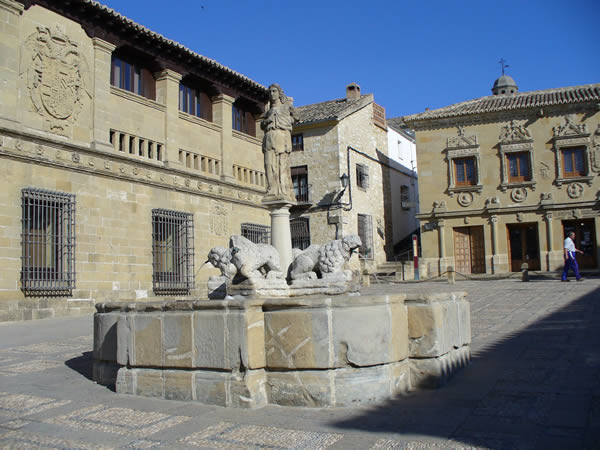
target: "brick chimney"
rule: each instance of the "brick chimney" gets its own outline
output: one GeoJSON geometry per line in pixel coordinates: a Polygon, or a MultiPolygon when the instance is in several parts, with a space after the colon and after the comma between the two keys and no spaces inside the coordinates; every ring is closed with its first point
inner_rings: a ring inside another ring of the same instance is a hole
{"type": "Polygon", "coordinates": [[[360,99],[361,96],[360,91],[360,86],[353,82],[346,86],[346,99],[350,101],[360,99]]]}

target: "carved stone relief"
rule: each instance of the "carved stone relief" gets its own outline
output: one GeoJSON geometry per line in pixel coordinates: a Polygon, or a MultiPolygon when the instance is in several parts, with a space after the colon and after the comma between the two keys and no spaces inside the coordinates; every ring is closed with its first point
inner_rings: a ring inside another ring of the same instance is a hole
{"type": "Polygon", "coordinates": [[[517,188],[512,190],[511,195],[512,200],[518,203],[523,202],[527,197],[527,190],[524,188],[517,188]]]}
{"type": "Polygon", "coordinates": [[[441,200],[443,201],[434,201],[433,204],[433,211],[436,212],[445,212],[447,209],[447,205],[445,200],[441,200]]]}
{"type": "Polygon", "coordinates": [[[466,136],[464,126],[459,125],[457,128],[457,137],[449,137],[447,140],[447,148],[458,148],[478,146],[478,140],[476,135],[466,136]]]}
{"type": "Polygon", "coordinates": [[[457,202],[458,200],[459,205],[466,207],[471,205],[473,201],[473,194],[469,192],[461,192],[458,196],[457,202]]]}
{"type": "Polygon", "coordinates": [[[499,139],[501,143],[507,143],[528,140],[532,139],[531,135],[523,123],[518,123],[512,119],[507,126],[503,126],[499,139]]]}
{"type": "Polygon", "coordinates": [[[63,28],[56,23],[53,28],[38,26],[36,32],[27,37],[23,45],[21,65],[23,69],[21,75],[25,78],[30,97],[34,110],[46,119],[49,131],[66,136],[69,128],[77,119],[85,101],[91,99],[91,75],[88,64],[85,58],[80,52],[78,43],[70,39],[63,28]]]}
{"type": "Polygon", "coordinates": [[[547,164],[543,162],[540,162],[540,166],[539,170],[540,172],[540,176],[544,179],[549,179],[550,177],[550,165],[547,164]]]}
{"type": "Polygon", "coordinates": [[[228,218],[230,210],[230,207],[224,203],[220,201],[216,200],[211,200],[210,215],[211,230],[212,234],[221,236],[229,234],[228,223],[228,218]]]}
{"type": "Polygon", "coordinates": [[[500,201],[498,197],[494,196],[494,197],[487,198],[485,202],[486,207],[489,208],[499,207],[500,205],[500,201]]]}
{"type": "Polygon", "coordinates": [[[574,135],[582,135],[587,134],[587,127],[585,123],[581,124],[575,124],[576,116],[573,114],[569,114],[564,117],[565,121],[564,125],[560,125],[553,127],[553,137],[560,137],[574,135]]]}
{"type": "Polygon", "coordinates": [[[72,156],[72,161],[76,163],[79,163],[80,161],[80,155],[77,153],[73,153],[72,156]]]}
{"type": "Polygon", "coordinates": [[[568,185],[567,189],[567,193],[569,197],[573,199],[578,198],[582,196],[584,191],[584,185],[580,183],[576,182],[568,185]]]}
{"type": "Polygon", "coordinates": [[[523,222],[524,220],[524,214],[519,212],[519,213],[516,214],[516,220],[519,222],[523,222]]]}
{"type": "Polygon", "coordinates": [[[541,193],[540,196],[540,203],[545,204],[554,202],[553,201],[553,197],[551,192],[549,193],[541,193]]]}
{"type": "Polygon", "coordinates": [[[594,133],[592,142],[592,146],[590,154],[591,170],[595,172],[600,172],[600,125],[599,125],[594,133]]]}

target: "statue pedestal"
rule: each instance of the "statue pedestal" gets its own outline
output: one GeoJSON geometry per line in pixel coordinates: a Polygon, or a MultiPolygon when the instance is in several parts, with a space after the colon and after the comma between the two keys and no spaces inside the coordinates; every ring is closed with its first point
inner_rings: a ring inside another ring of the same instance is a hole
{"type": "Polygon", "coordinates": [[[285,278],[288,274],[288,269],[293,260],[291,238],[290,221],[289,223],[290,214],[289,210],[293,203],[288,200],[269,200],[267,199],[262,202],[269,208],[271,220],[271,245],[276,248],[279,253],[281,268],[285,278]]]}

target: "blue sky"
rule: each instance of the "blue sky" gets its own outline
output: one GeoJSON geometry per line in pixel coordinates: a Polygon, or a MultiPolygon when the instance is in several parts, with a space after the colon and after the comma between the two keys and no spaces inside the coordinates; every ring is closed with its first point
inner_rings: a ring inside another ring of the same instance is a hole
{"type": "Polygon", "coordinates": [[[600,0],[452,1],[424,0],[407,2],[403,1],[307,0],[297,2],[266,0],[174,0],[166,8],[164,0],[100,0],[105,4],[137,22],[233,69],[265,85],[277,81],[294,100],[297,106],[343,97],[347,83],[358,82],[363,93],[374,93],[376,102],[386,108],[388,118],[411,114],[490,94],[490,88],[500,73],[499,58],[504,57],[510,66],[505,72],[514,78],[521,91],[526,91],[600,82],[600,0]]]}

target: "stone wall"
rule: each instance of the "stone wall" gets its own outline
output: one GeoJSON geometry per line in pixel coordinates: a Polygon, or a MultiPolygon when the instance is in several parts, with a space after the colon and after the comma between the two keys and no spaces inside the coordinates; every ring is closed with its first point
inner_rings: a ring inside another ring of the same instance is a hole
{"type": "Polygon", "coordinates": [[[232,105],[236,95],[255,100],[257,94],[230,89],[212,97],[212,122],[179,111],[179,83],[183,75],[166,68],[156,72],[156,101],[111,85],[111,56],[117,46],[98,38],[91,38],[79,23],[35,4],[26,9],[20,2],[0,0],[0,39],[3,57],[0,64],[0,174],[3,183],[0,192],[0,322],[91,312],[95,301],[124,300],[141,301],[156,298],[152,288],[152,209],[160,208],[193,214],[196,287],[188,294],[197,297],[206,294],[206,279],[218,271],[203,265],[209,249],[214,246],[226,246],[230,235],[240,233],[241,222],[269,225],[268,211],[261,204],[264,189],[264,170],[260,130],[255,137],[232,130],[232,105]],[[27,187],[75,195],[75,288],[71,295],[25,296],[21,285],[22,227],[21,191],[27,187]],[[50,51],[47,46],[52,39],[61,44],[50,51]]]}
{"type": "Polygon", "coordinates": [[[510,249],[506,225],[533,224],[537,229],[540,265],[542,271],[555,271],[563,266],[562,247],[564,238],[563,221],[591,220],[594,225],[595,261],[600,264],[600,220],[598,196],[600,185],[598,157],[600,146],[600,114],[596,111],[584,112],[585,106],[567,105],[545,108],[541,117],[538,110],[521,111],[514,114],[490,114],[484,118],[460,118],[448,119],[416,131],[419,173],[420,215],[422,230],[422,245],[421,274],[425,276],[438,274],[455,265],[454,229],[460,227],[483,226],[486,273],[510,273],[510,249]],[[458,150],[477,157],[478,186],[467,190],[451,189],[448,155],[449,141],[458,142],[458,150]],[[502,150],[512,145],[532,153],[532,181],[520,184],[503,183],[502,150]],[[585,161],[587,176],[562,179],[557,152],[560,145],[586,148],[585,161]],[[500,138],[504,127],[509,127],[511,120],[524,125],[530,136],[515,144],[502,143],[500,138]],[[457,126],[474,145],[460,144],[457,126]],[[555,137],[553,129],[564,129],[566,134],[555,137]],[[575,128],[568,128],[567,118],[575,128]]]}
{"type": "Polygon", "coordinates": [[[470,314],[464,291],[450,294],[419,295],[407,298],[402,294],[250,300],[195,301],[125,304],[98,304],[94,322],[94,380],[105,385],[116,385],[117,392],[170,399],[199,401],[204,403],[235,407],[260,407],[270,403],[282,405],[315,407],[332,406],[349,406],[378,402],[414,388],[440,386],[469,360],[470,314]]]}
{"type": "MultiPolygon", "coordinates": [[[[291,213],[297,217],[310,217],[311,242],[321,244],[335,238],[337,228],[338,238],[350,234],[357,234],[357,214],[363,214],[372,216],[373,232],[373,256],[363,262],[362,266],[371,269],[386,260],[386,245],[392,246],[391,226],[390,183],[388,169],[377,162],[384,160],[387,153],[387,131],[375,126],[373,122],[373,103],[369,104],[340,120],[295,127],[294,133],[302,133],[304,141],[304,151],[291,153],[291,166],[307,165],[308,171],[308,182],[311,186],[312,206],[305,209],[297,208],[291,213]],[[357,187],[356,172],[356,163],[369,166],[369,188],[364,189],[357,187]],[[340,178],[345,173],[350,176],[352,195],[352,209],[350,209],[349,188],[340,198],[341,188],[340,178]],[[350,152],[350,173],[348,173],[347,156],[348,145],[369,156],[363,156],[356,152],[350,152]],[[327,205],[334,202],[346,203],[344,208],[330,206],[327,213],[327,205]]],[[[358,259],[353,259],[349,265],[352,270],[362,269],[358,259]]]]}

